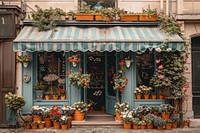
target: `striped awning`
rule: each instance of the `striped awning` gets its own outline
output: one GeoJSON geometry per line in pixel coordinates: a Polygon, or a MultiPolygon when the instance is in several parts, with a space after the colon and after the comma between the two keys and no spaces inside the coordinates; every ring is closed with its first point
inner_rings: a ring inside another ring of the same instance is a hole
{"type": "Polygon", "coordinates": [[[14,51],[19,51],[23,52],[27,51],[31,52],[38,51],[80,51],[86,52],[87,51],[101,51],[99,52],[107,51],[111,52],[112,51],[139,51],[143,52],[147,49],[151,50],[161,46],[163,42],[169,39],[167,47],[172,48],[173,51],[177,50],[181,52],[184,48],[184,43],[182,39],[181,39],[179,35],[175,34],[168,36],[161,30],[157,27],[144,27],[128,26],[124,27],[120,26],[105,27],[91,26],[76,26],[56,27],[56,31],[51,30],[47,31],[39,32],[37,27],[29,26],[25,26],[17,37],[14,41],[14,51]]]}

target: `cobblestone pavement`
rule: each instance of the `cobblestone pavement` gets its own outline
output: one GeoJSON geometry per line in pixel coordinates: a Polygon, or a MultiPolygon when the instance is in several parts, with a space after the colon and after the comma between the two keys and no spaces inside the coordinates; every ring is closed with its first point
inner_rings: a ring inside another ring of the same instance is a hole
{"type": "MultiPolygon", "coordinates": [[[[141,129],[136,130],[130,129],[132,130],[125,130],[121,128],[109,128],[103,127],[105,128],[99,127],[88,127],[84,128],[74,128],[68,129],[64,131],[64,130],[45,129],[31,130],[22,130],[15,133],[200,133],[200,128],[181,128],[170,130],[164,130],[160,131],[155,129],[151,130],[139,130],[141,129]]],[[[14,133],[14,131],[10,131],[7,129],[0,129],[0,133],[14,133]]]]}

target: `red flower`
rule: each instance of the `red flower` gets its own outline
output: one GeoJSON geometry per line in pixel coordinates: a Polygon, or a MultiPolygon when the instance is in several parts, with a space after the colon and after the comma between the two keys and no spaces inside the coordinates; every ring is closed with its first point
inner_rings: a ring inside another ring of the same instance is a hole
{"type": "Polygon", "coordinates": [[[113,74],[114,77],[116,77],[116,74],[113,74]]]}
{"type": "Polygon", "coordinates": [[[161,75],[157,77],[161,80],[164,79],[164,75],[161,75]]]}
{"type": "Polygon", "coordinates": [[[121,60],[119,63],[119,66],[123,66],[124,64],[123,60],[122,62],[121,60]]]}
{"type": "Polygon", "coordinates": [[[82,68],[81,69],[80,67],[79,72],[82,72],[82,68]]]}
{"type": "Polygon", "coordinates": [[[71,72],[66,72],[66,75],[69,75],[70,73],[71,72]]]}

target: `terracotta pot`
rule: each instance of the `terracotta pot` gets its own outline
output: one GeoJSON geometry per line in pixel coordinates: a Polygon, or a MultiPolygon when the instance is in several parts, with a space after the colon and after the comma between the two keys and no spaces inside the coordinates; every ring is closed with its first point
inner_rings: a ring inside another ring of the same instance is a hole
{"type": "Polygon", "coordinates": [[[134,130],[138,129],[138,125],[133,125],[133,129],[136,129],[134,130]]]}
{"type": "Polygon", "coordinates": [[[141,120],[144,121],[145,119],[144,120],[145,116],[141,116],[141,120]]]}
{"type": "Polygon", "coordinates": [[[51,119],[49,118],[44,118],[45,123],[45,127],[50,128],[52,125],[51,119]]]}
{"type": "Polygon", "coordinates": [[[66,96],[61,96],[61,98],[60,96],[61,100],[65,100],[66,98],[66,96]]]}
{"type": "Polygon", "coordinates": [[[125,123],[124,121],[123,125],[124,123],[124,129],[131,129],[131,122],[125,123]]]}
{"type": "Polygon", "coordinates": [[[60,129],[60,122],[53,122],[54,125],[54,129],[60,129]]]}
{"type": "Polygon", "coordinates": [[[149,16],[145,14],[139,14],[139,21],[156,21],[156,15],[149,15],[149,16]]]}
{"type": "Polygon", "coordinates": [[[76,21],[93,21],[94,19],[94,15],[92,14],[76,14],[76,21]]]}
{"type": "Polygon", "coordinates": [[[74,112],[74,121],[83,121],[84,119],[84,112],[83,112],[76,110],[74,112]]]}
{"type": "Polygon", "coordinates": [[[170,117],[170,113],[168,111],[167,113],[163,112],[162,113],[162,117],[163,119],[168,120],[170,117]]]}
{"type": "Polygon", "coordinates": [[[160,114],[157,112],[152,113],[155,115],[153,116],[158,116],[160,114]]]}
{"type": "Polygon", "coordinates": [[[31,125],[32,130],[33,129],[37,129],[37,125],[31,125]]]}
{"type": "Polygon", "coordinates": [[[34,114],[33,119],[33,121],[39,122],[37,121],[42,121],[42,116],[35,116],[34,114]]]}
{"type": "Polygon", "coordinates": [[[172,128],[176,129],[177,127],[177,123],[173,123],[172,126],[172,128]]]}
{"type": "Polygon", "coordinates": [[[61,125],[62,130],[64,130],[68,129],[68,125],[66,123],[65,125],[61,125]]]}
{"type": "Polygon", "coordinates": [[[136,94],[136,99],[141,99],[141,94],[136,94]]]}
{"type": "Polygon", "coordinates": [[[189,122],[188,121],[184,121],[184,125],[185,127],[189,127],[189,122]]]}
{"type": "Polygon", "coordinates": [[[25,122],[24,127],[26,129],[30,129],[31,125],[30,124],[26,124],[25,122]]]}
{"type": "Polygon", "coordinates": [[[58,100],[58,95],[52,95],[53,100],[58,100]]]}
{"type": "Polygon", "coordinates": [[[159,95],[159,99],[164,99],[164,96],[163,95],[159,95]]]}
{"type": "Polygon", "coordinates": [[[158,131],[159,130],[163,130],[163,127],[161,126],[157,126],[158,131]]]}
{"type": "Polygon", "coordinates": [[[153,124],[149,123],[147,123],[147,129],[153,129],[153,124]]]}
{"type": "Polygon", "coordinates": [[[144,99],[149,99],[149,94],[144,94],[144,99]]]}
{"type": "Polygon", "coordinates": [[[120,17],[120,21],[138,21],[138,14],[125,14],[120,17]]]}
{"type": "Polygon", "coordinates": [[[45,100],[50,100],[50,95],[45,95],[45,100]]]}
{"type": "Polygon", "coordinates": [[[121,120],[120,113],[118,112],[116,112],[116,120],[120,121],[121,120]]]}
{"type": "Polygon", "coordinates": [[[39,129],[44,129],[44,124],[39,124],[38,128],[39,126],[39,129]]]}
{"type": "Polygon", "coordinates": [[[171,130],[171,128],[172,124],[166,124],[165,127],[166,130],[171,130]]]}
{"type": "Polygon", "coordinates": [[[152,95],[152,99],[156,99],[156,94],[152,94],[151,97],[152,95]]]}
{"type": "Polygon", "coordinates": [[[147,127],[145,125],[141,125],[140,128],[141,129],[145,129],[147,127]]]}
{"type": "Polygon", "coordinates": [[[70,116],[68,116],[68,128],[71,128],[72,126],[72,117],[70,116]]]}

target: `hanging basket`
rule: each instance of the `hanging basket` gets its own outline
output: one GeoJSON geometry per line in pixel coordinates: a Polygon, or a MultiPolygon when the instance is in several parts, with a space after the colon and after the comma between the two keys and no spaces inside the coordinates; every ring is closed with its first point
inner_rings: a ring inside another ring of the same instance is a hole
{"type": "Polygon", "coordinates": [[[126,67],[129,68],[131,65],[132,61],[130,60],[125,60],[126,67]]]}
{"type": "Polygon", "coordinates": [[[26,68],[27,68],[29,63],[27,62],[23,62],[23,66],[26,68]]]}
{"type": "Polygon", "coordinates": [[[77,63],[76,62],[72,62],[72,66],[75,67],[77,66],[77,63]]]}

